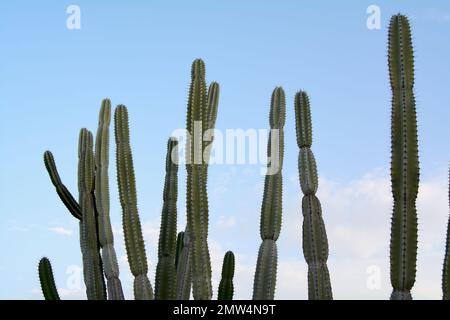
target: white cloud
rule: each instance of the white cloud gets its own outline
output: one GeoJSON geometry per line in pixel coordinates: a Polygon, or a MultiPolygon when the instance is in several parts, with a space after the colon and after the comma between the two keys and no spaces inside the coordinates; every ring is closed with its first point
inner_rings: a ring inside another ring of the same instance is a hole
{"type": "Polygon", "coordinates": [[[218,228],[222,230],[226,230],[231,228],[235,226],[236,224],[236,218],[233,216],[225,217],[227,216],[220,216],[216,223],[218,228]]]}
{"type": "Polygon", "coordinates": [[[50,227],[52,228],[48,228],[48,230],[54,233],[61,235],[67,236],[71,236],[73,233],[73,231],[69,229],[65,229],[64,227],[50,227]]]}

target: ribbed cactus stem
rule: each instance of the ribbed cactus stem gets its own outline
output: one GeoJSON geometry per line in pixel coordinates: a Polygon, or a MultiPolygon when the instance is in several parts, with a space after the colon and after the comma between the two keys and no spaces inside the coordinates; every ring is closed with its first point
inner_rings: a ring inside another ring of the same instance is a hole
{"type": "Polygon", "coordinates": [[[318,179],[316,163],[311,147],[312,143],[312,124],[309,98],[306,92],[300,90],[295,97],[295,107],[296,129],[297,143],[300,150],[299,154],[298,165],[301,189],[304,195],[302,201],[303,225],[303,251],[305,259],[308,265],[308,296],[310,300],[332,300],[332,294],[331,282],[327,265],[328,253],[328,242],[320,201],[315,195],[318,188],[318,179]]]}
{"type": "Polygon", "coordinates": [[[41,287],[45,300],[60,300],[60,299],[55,283],[51,264],[48,258],[44,257],[40,260],[38,270],[41,287]]]}
{"type": "MultiPolygon", "coordinates": [[[[444,260],[443,271],[442,283],[443,297],[444,300],[450,300],[450,216],[447,225],[447,231],[446,244],[444,260]]],[[[448,201],[450,207],[450,167],[449,169],[448,201]]]]}
{"type": "Polygon", "coordinates": [[[182,231],[178,233],[177,238],[176,247],[175,266],[177,270],[178,268],[181,255],[184,245],[184,237],[185,233],[186,232],[182,231]]]}
{"type": "Polygon", "coordinates": [[[106,290],[103,275],[103,269],[99,249],[99,242],[97,230],[98,227],[95,207],[94,190],[94,173],[95,168],[93,148],[93,140],[92,133],[86,129],[81,129],[79,139],[79,159],[78,174],[79,202],[81,207],[82,217],[80,221],[80,245],[82,254],[83,262],[84,281],[86,286],[86,292],[88,300],[102,300],[106,299],[106,290]]]}
{"type": "Polygon", "coordinates": [[[182,246],[181,250],[178,256],[177,263],[177,279],[176,283],[177,285],[176,300],[189,300],[190,296],[191,288],[192,284],[191,269],[191,261],[190,257],[192,249],[192,244],[190,241],[188,229],[186,229],[183,233],[182,239],[180,239],[180,244],[178,247],[182,246]]]}
{"type": "Polygon", "coordinates": [[[235,268],[235,259],[234,255],[232,251],[228,251],[225,255],[223,260],[222,269],[221,280],[219,285],[218,296],[217,300],[233,300],[234,289],[233,280],[235,268]]]}
{"type": "Polygon", "coordinates": [[[107,280],[108,299],[113,300],[123,300],[124,296],[121,282],[119,278],[119,268],[116,253],[114,247],[114,239],[110,219],[109,177],[108,175],[109,159],[109,129],[111,117],[111,103],[109,99],[103,99],[99,116],[99,121],[95,144],[95,165],[96,169],[95,180],[95,194],[96,206],[98,214],[98,224],[99,240],[102,252],[102,258],[105,276],[107,280]]]}
{"type": "Polygon", "coordinates": [[[192,254],[190,255],[192,271],[193,297],[197,300],[210,300],[212,296],[211,275],[211,266],[210,257],[207,240],[208,236],[208,207],[207,184],[207,165],[209,154],[207,148],[211,142],[203,140],[206,130],[213,129],[217,112],[218,90],[218,85],[213,84],[208,93],[206,88],[205,71],[205,67],[204,63],[201,59],[197,59],[192,63],[191,78],[191,83],[189,92],[188,105],[186,128],[189,133],[186,145],[187,193],[187,226],[190,231],[190,241],[192,241],[192,254]]]}
{"type": "Polygon", "coordinates": [[[44,152],[44,163],[52,183],[56,189],[57,193],[61,200],[72,215],[79,220],[80,220],[82,216],[81,211],[80,205],[78,203],[66,187],[62,182],[59,175],[54,159],[53,154],[49,151],[44,152]]]}
{"type": "Polygon", "coordinates": [[[119,188],[120,201],[122,208],[122,218],[126,250],[131,272],[135,278],[134,281],[134,295],[136,300],[148,300],[153,299],[153,291],[147,275],[148,267],[141,226],[137,205],[137,200],[135,180],[132,155],[130,144],[127,108],[123,104],[116,107],[114,120],[115,120],[116,157],[117,177],[119,188]]]}
{"type": "Polygon", "coordinates": [[[415,100],[413,91],[414,81],[414,61],[410,27],[408,19],[399,13],[391,18],[389,30],[389,41],[388,56],[391,90],[392,88],[391,139],[391,179],[394,204],[391,225],[390,260],[391,282],[393,289],[391,299],[411,299],[411,290],[415,282],[417,251],[417,221],[416,202],[419,180],[419,167],[417,129],[415,100]]]}
{"type": "Polygon", "coordinates": [[[177,218],[178,172],[178,141],[174,138],[170,138],[168,142],[166,161],[166,173],[163,196],[163,206],[161,220],[161,225],[159,237],[158,258],[155,286],[155,298],[158,300],[172,300],[176,299],[176,268],[175,264],[177,233],[176,234],[177,222],[177,218]]]}
{"type": "Polygon", "coordinates": [[[282,169],[284,149],[284,127],[286,114],[285,107],[285,93],[281,87],[276,87],[272,94],[269,120],[271,130],[269,135],[269,139],[267,153],[268,159],[267,172],[265,178],[264,192],[261,212],[260,231],[262,242],[259,251],[254,281],[253,294],[253,300],[270,300],[274,299],[276,281],[277,265],[277,250],[276,241],[280,234],[282,219],[282,169]]]}

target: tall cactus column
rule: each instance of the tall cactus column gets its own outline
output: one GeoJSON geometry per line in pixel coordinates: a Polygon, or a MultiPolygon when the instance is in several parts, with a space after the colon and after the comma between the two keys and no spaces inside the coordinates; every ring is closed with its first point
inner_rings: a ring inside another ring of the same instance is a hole
{"type": "Polygon", "coordinates": [[[254,281],[253,294],[253,300],[270,300],[274,299],[276,281],[277,265],[277,247],[276,242],[280,234],[282,218],[282,169],[284,149],[284,137],[285,111],[285,95],[282,87],[276,87],[272,93],[270,115],[270,124],[271,130],[269,136],[268,151],[268,164],[267,173],[265,177],[265,182],[263,199],[261,212],[260,231],[262,242],[259,251],[254,281]]]}
{"type": "Polygon", "coordinates": [[[312,143],[312,128],[309,98],[306,92],[300,90],[295,97],[296,134],[298,147],[300,148],[298,164],[301,189],[304,195],[302,200],[303,224],[303,251],[305,259],[308,265],[308,296],[310,300],[332,300],[332,291],[329,273],[327,265],[328,253],[328,243],[325,226],[322,215],[322,211],[320,202],[316,195],[318,187],[318,179],[316,163],[311,147],[312,143]]]}
{"type": "Polygon", "coordinates": [[[99,116],[99,121],[95,144],[95,164],[96,168],[95,181],[95,201],[98,214],[98,226],[99,240],[102,252],[102,258],[105,276],[107,280],[108,298],[111,300],[123,300],[124,296],[120,279],[119,278],[119,270],[116,253],[114,247],[114,239],[110,219],[109,179],[108,175],[109,157],[109,129],[111,117],[111,103],[109,99],[103,99],[99,116]]]}
{"type": "Polygon", "coordinates": [[[140,220],[137,207],[137,199],[135,179],[132,156],[129,138],[128,111],[124,105],[118,105],[115,111],[115,129],[117,172],[120,199],[123,215],[122,215],[125,243],[130,269],[134,277],[134,295],[136,300],[149,300],[153,299],[153,291],[147,275],[148,266],[140,220]]]}
{"type": "Polygon", "coordinates": [[[391,136],[391,180],[394,205],[391,224],[390,260],[391,282],[393,289],[390,299],[407,300],[411,299],[411,290],[415,282],[417,250],[417,220],[416,203],[419,181],[419,168],[416,111],[413,88],[414,82],[414,61],[410,27],[408,20],[405,16],[399,14],[392,17],[390,23],[388,57],[391,87],[392,91],[391,136]]]}
{"type": "Polygon", "coordinates": [[[214,127],[217,113],[218,97],[218,85],[213,83],[207,93],[205,75],[205,64],[200,58],[192,63],[191,78],[191,83],[189,92],[186,128],[189,134],[186,145],[187,195],[187,228],[186,237],[191,242],[190,255],[193,295],[195,300],[210,300],[212,296],[211,273],[211,264],[207,240],[208,234],[208,207],[207,184],[207,168],[209,160],[209,153],[210,143],[202,138],[214,127]]]}
{"type": "Polygon", "coordinates": [[[168,142],[166,161],[166,173],[163,196],[164,201],[163,205],[159,238],[158,257],[158,261],[156,273],[155,290],[155,298],[159,300],[172,300],[176,299],[176,264],[175,259],[177,247],[177,234],[176,230],[177,226],[177,218],[178,172],[178,141],[174,138],[170,138],[168,142]]]}

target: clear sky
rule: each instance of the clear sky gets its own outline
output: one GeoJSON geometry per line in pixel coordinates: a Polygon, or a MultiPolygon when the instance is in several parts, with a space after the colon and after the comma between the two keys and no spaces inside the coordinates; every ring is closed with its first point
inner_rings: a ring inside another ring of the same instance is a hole
{"type": "MultiPolygon", "coordinates": [[[[390,130],[390,92],[386,60],[387,28],[391,15],[400,12],[410,16],[414,38],[421,178],[418,203],[419,215],[419,256],[417,282],[413,295],[418,298],[439,298],[445,230],[448,217],[447,190],[447,170],[450,157],[450,41],[450,2],[446,0],[424,1],[261,1],[0,1],[0,36],[1,42],[0,77],[0,144],[1,148],[0,211],[0,299],[17,298],[41,299],[36,265],[41,256],[48,256],[53,264],[57,284],[64,298],[84,298],[84,289],[75,289],[69,272],[81,264],[77,224],[61,203],[49,180],[41,156],[46,149],[53,151],[62,179],[76,196],[77,145],[79,128],[86,127],[95,132],[101,99],[108,96],[114,105],[121,103],[128,105],[140,210],[153,284],[161,209],[166,141],[173,130],[184,127],[191,63],[197,56],[205,60],[208,81],[217,81],[222,85],[217,129],[267,129],[270,94],[275,86],[284,86],[287,100],[286,144],[284,168],[284,221],[279,242],[280,258],[276,298],[303,299],[307,297],[306,266],[301,249],[301,193],[298,180],[293,103],[294,93],[302,88],[310,93],[314,132],[313,150],[316,156],[320,178],[318,195],[322,202],[330,249],[329,265],[335,298],[384,299],[389,296],[389,222],[392,204],[389,182],[390,130]],[[66,8],[73,3],[81,8],[81,30],[68,30],[66,8]],[[381,30],[369,30],[366,25],[368,6],[373,4],[381,8],[381,30]]],[[[251,165],[215,165],[210,168],[209,186],[210,204],[210,242],[215,282],[218,278],[222,255],[230,248],[237,255],[236,278],[236,298],[251,298],[253,275],[259,243],[259,223],[263,178],[260,173],[261,164],[251,165]]],[[[131,297],[132,285],[125,254],[113,156],[115,148],[111,142],[111,214],[126,296],[131,297]]],[[[185,227],[185,169],[180,167],[179,230],[185,227]]]]}

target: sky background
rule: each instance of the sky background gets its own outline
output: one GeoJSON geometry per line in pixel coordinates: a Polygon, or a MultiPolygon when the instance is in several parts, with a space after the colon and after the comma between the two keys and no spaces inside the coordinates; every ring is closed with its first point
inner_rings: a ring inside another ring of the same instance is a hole
{"type": "MultiPolygon", "coordinates": [[[[81,261],[77,223],[62,204],[49,180],[42,158],[44,150],[52,150],[64,183],[77,196],[77,145],[79,128],[86,127],[95,132],[101,99],[109,97],[114,105],[121,103],[128,105],[140,213],[150,267],[149,275],[153,285],[162,200],[166,140],[175,129],[184,128],[191,62],[200,56],[206,62],[207,81],[219,81],[221,90],[217,129],[267,129],[270,96],[274,86],[284,86],[287,102],[287,118],[285,130],[284,193],[283,225],[278,243],[279,261],[276,299],[307,299],[306,267],[301,248],[301,194],[298,177],[293,101],[295,92],[301,89],[308,91],[311,99],[314,134],[313,147],[320,176],[318,196],[322,203],[330,249],[329,266],[335,299],[385,299],[389,297],[389,238],[392,201],[389,176],[390,148],[390,93],[386,53],[388,23],[391,15],[402,11],[411,18],[416,62],[416,82],[421,178],[418,200],[419,240],[417,281],[412,293],[415,298],[438,300],[441,296],[441,274],[448,214],[447,173],[450,156],[450,89],[450,1],[434,1],[246,1],[0,1],[1,72],[0,85],[0,215],[0,299],[42,299],[37,272],[38,261],[44,255],[51,259],[58,288],[63,299],[85,298],[84,287],[76,288],[81,261]],[[67,8],[72,3],[81,8],[81,30],[66,29],[67,8]],[[369,30],[366,25],[368,5],[377,4],[381,10],[381,30],[369,30]]],[[[215,296],[224,251],[233,250],[236,255],[235,298],[251,299],[256,258],[259,245],[259,220],[264,178],[260,173],[262,163],[250,165],[212,165],[209,170],[210,242],[215,296]]],[[[121,228],[121,212],[115,175],[114,144],[112,138],[110,167],[111,215],[122,280],[127,297],[132,299],[132,279],[128,267],[121,228]]],[[[185,229],[185,168],[179,168],[178,230],[185,229]]]]}

